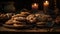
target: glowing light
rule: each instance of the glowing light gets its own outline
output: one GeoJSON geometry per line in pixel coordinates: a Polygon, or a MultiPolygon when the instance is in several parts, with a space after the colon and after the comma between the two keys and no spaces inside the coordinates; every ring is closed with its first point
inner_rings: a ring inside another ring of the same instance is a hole
{"type": "Polygon", "coordinates": [[[38,4],[37,3],[33,3],[32,6],[33,9],[38,9],[38,4]]]}
{"type": "Polygon", "coordinates": [[[45,1],[44,4],[44,6],[48,6],[49,5],[49,1],[45,1]]]}
{"type": "Polygon", "coordinates": [[[34,5],[35,6],[37,6],[36,2],[34,5]]]}

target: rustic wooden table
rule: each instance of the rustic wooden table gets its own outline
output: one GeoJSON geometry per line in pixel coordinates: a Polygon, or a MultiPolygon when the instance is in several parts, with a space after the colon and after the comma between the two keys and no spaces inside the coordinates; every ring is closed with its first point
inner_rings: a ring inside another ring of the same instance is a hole
{"type": "Polygon", "coordinates": [[[3,31],[15,32],[48,32],[50,31],[46,28],[42,29],[37,28],[39,29],[34,28],[30,29],[19,30],[17,29],[11,29],[3,27],[0,27],[0,31],[4,32],[3,31]]]}
{"type": "Polygon", "coordinates": [[[0,26],[0,32],[7,32],[5,31],[10,32],[60,32],[60,27],[56,27],[50,28],[37,28],[25,29],[20,30],[22,29],[15,29],[7,28],[3,26],[0,26]]]}

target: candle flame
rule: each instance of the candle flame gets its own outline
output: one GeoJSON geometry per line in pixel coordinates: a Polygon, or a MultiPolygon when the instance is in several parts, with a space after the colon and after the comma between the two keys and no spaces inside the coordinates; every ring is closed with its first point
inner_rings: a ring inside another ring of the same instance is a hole
{"type": "Polygon", "coordinates": [[[48,1],[45,2],[48,3],[48,1]]]}
{"type": "Polygon", "coordinates": [[[38,9],[38,4],[37,3],[33,3],[32,6],[33,9],[38,9]]]}
{"type": "Polygon", "coordinates": [[[48,6],[49,5],[49,1],[45,1],[44,4],[44,6],[48,6]]]}
{"type": "Polygon", "coordinates": [[[49,4],[49,2],[47,1],[44,2],[47,4],[49,4]]]}
{"type": "Polygon", "coordinates": [[[37,6],[36,2],[34,5],[35,6],[37,6]]]}

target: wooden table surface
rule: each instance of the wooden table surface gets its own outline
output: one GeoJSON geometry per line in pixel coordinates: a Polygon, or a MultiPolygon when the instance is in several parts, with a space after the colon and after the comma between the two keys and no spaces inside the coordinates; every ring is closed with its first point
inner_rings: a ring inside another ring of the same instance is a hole
{"type": "Polygon", "coordinates": [[[44,29],[37,28],[27,29],[21,30],[15,29],[11,29],[1,26],[0,29],[1,32],[7,31],[10,32],[60,32],[60,28],[50,28],[52,29],[46,28],[42,28],[44,29]]]}

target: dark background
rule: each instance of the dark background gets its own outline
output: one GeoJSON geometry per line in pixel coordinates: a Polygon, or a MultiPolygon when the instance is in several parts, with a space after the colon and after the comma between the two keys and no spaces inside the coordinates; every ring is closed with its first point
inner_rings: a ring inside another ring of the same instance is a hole
{"type": "MultiPolygon", "coordinates": [[[[39,5],[39,9],[42,10],[43,10],[43,4],[44,0],[15,0],[15,5],[16,7],[22,9],[20,8],[24,8],[31,9],[31,4],[34,3],[38,3],[39,5]]],[[[50,3],[49,8],[54,9],[54,0],[49,0],[50,3]]],[[[60,0],[55,0],[57,1],[57,5],[56,5],[60,10],[60,0]]]]}
{"type": "MultiPolygon", "coordinates": [[[[42,5],[44,1],[45,0],[3,0],[5,1],[1,0],[0,1],[0,8],[4,8],[4,4],[2,3],[6,2],[11,1],[15,2],[14,5],[16,8],[17,9],[21,9],[25,8],[30,10],[31,8],[31,4],[34,3],[39,3],[39,10],[43,10],[43,5],[42,5]]],[[[54,0],[49,0],[50,4],[49,7],[50,9],[54,9],[54,0]]],[[[60,10],[60,0],[56,0],[57,2],[57,6],[60,10]]]]}

